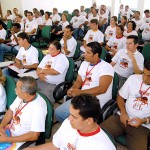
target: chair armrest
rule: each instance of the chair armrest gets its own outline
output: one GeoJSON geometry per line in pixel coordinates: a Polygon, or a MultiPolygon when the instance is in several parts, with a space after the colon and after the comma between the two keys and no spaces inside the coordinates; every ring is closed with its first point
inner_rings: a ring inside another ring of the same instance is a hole
{"type": "Polygon", "coordinates": [[[57,85],[53,92],[53,96],[55,100],[55,102],[57,102],[63,98],[67,93],[68,89],[72,86],[72,83],[68,81],[67,82],[63,82],[57,85]]]}
{"type": "Polygon", "coordinates": [[[22,150],[27,147],[36,142],[37,141],[28,141],[26,142],[19,147],[18,150],[22,150]]]}

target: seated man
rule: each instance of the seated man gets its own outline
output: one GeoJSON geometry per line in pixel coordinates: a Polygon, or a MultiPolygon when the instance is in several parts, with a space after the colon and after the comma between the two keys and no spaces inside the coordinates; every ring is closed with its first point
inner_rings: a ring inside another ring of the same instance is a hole
{"type": "Polygon", "coordinates": [[[33,13],[31,12],[27,12],[27,18],[28,20],[25,25],[25,32],[30,35],[32,34],[36,34],[36,33],[38,26],[37,22],[33,19],[33,13]]]}
{"type": "Polygon", "coordinates": [[[84,25],[87,25],[88,23],[87,19],[82,15],[81,16],[78,9],[76,9],[74,10],[75,16],[73,17],[72,18],[70,22],[74,29],[73,35],[76,40],[78,37],[78,36],[83,37],[84,35],[83,36],[84,25]]]}
{"type": "Polygon", "coordinates": [[[16,21],[15,22],[20,24],[21,26],[21,31],[24,31],[24,23],[22,19],[22,16],[19,14],[17,14],[16,17],[16,21]]]}
{"type": "Polygon", "coordinates": [[[61,45],[58,41],[54,41],[50,44],[49,49],[49,54],[46,55],[42,60],[37,69],[37,73],[39,77],[39,79],[37,82],[38,86],[38,90],[45,95],[46,95],[49,100],[51,100],[50,101],[52,105],[55,101],[53,97],[53,91],[57,84],[58,84],[65,81],[65,77],[69,66],[69,64],[68,60],[65,55],[61,53],[61,45]]]}
{"type": "Polygon", "coordinates": [[[53,24],[57,25],[60,21],[61,19],[60,15],[58,13],[58,9],[57,8],[53,8],[53,13],[50,17],[50,19],[52,19],[53,24]]]}
{"type": "MultiPolygon", "coordinates": [[[[38,60],[38,50],[29,43],[29,36],[24,32],[22,32],[17,35],[18,43],[21,48],[20,48],[18,53],[15,59],[15,63],[14,66],[15,66],[19,69],[26,69],[24,70],[29,69],[27,70],[32,69],[36,69],[38,65],[39,61],[38,60]]],[[[10,72],[10,68],[8,73],[8,68],[6,68],[4,69],[3,70],[4,75],[8,75],[10,72]]],[[[12,71],[11,76],[15,77],[17,76],[13,74],[13,73],[12,71]]]]}
{"type": "Polygon", "coordinates": [[[4,23],[1,19],[0,21],[0,43],[3,43],[6,37],[6,30],[4,28],[4,23]]]}
{"type": "Polygon", "coordinates": [[[37,22],[38,26],[43,24],[42,16],[41,18],[40,16],[40,12],[38,11],[36,11],[34,16],[34,20],[37,22]]]}
{"type": "Polygon", "coordinates": [[[8,52],[13,52],[11,53],[17,54],[20,47],[16,45],[18,45],[17,35],[20,33],[20,29],[21,27],[19,23],[14,23],[12,29],[11,28],[11,33],[12,35],[10,39],[4,40],[4,43],[6,44],[0,44],[0,62],[3,62],[4,60],[4,54],[8,52]]]}
{"type": "Polygon", "coordinates": [[[119,94],[117,98],[117,104],[120,110],[116,115],[110,116],[110,117],[100,125],[116,138],[117,137],[125,133],[126,135],[127,146],[128,150],[147,150],[148,134],[149,136],[150,130],[150,61],[147,61],[144,66],[143,75],[133,75],[129,77],[121,89],[120,88],[119,94]]]}
{"type": "Polygon", "coordinates": [[[37,140],[40,134],[40,132],[44,132],[45,130],[45,121],[47,112],[47,108],[45,100],[38,94],[36,92],[37,87],[36,86],[36,80],[32,77],[27,76],[19,79],[16,85],[16,93],[17,97],[14,101],[10,106],[9,110],[6,113],[0,125],[0,135],[1,133],[0,140],[0,144],[3,142],[8,142],[13,144],[7,149],[14,147],[13,148],[13,150],[17,150],[24,142],[37,140]],[[5,135],[5,129],[9,129],[11,134],[11,136],[10,137],[5,135]]]}
{"type": "Polygon", "coordinates": [[[99,100],[95,97],[90,95],[83,94],[85,95],[81,95],[74,97],[71,101],[70,112],[70,116],[63,123],[57,132],[54,134],[52,142],[36,147],[24,149],[27,150],[61,150],[59,149],[68,150],[116,150],[116,148],[115,147],[106,134],[99,126],[96,122],[98,119],[100,115],[101,109],[99,104],[99,100]]]}
{"type": "Polygon", "coordinates": [[[111,65],[114,67],[114,71],[118,74],[119,80],[119,89],[120,89],[128,77],[134,73],[137,74],[141,74],[143,69],[144,59],[142,54],[137,50],[138,42],[138,37],[134,35],[131,35],[127,37],[126,49],[122,49],[118,51],[112,59],[111,65]]]}
{"type": "Polygon", "coordinates": [[[150,23],[150,12],[147,8],[144,12],[145,16],[144,15],[143,21],[146,23],[150,23]]]}
{"type": "MultiPolygon", "coordinates": [[[[85,60],[81,65],[78,72],[78,76],[72,87],[67,91],[67,95],[70,97],[73,97],[83,93],[91,94],[95,95],[99,99],[100,105],[102,108],[104,104],[112,98],[112,84],[114,73],[114,71],[111,65],[104,61],[100,59],[101,53],[102,53],[102,49],[99,43],[97,42],[92,42],[87,44],[85,55],[85,60]]],[[[69,100],[67,101],[58,107],[57,107],[55,111],[56,119],[61,122],[63,122],[69,115],[69,108],[71,100],[69,100]]]]}
{"type": "Polygon", "coordinates": [[[85,36],[84,39],[84,44],[81,48],[82,51],[85,52],[85,49],[88,43],[93,42],[97,42],[101,44],[99,45],[102,45],[104,41],[104,35],[98,28],[98,20],[96,19],[92,19],[90,22],[90,28],[92,29],[88,30],[88,31],[85,36]]]}
{"type": "Polygon", "coordinates": [[[67,25],[64,31],[64,33],[63,37],[60,42],[60,43],[62,47],[61,51],[68,57],[73,57],[76,49],[77,43],[73,36],[72,35],[73,31],[73,27],[71,25],[67,25]]]}

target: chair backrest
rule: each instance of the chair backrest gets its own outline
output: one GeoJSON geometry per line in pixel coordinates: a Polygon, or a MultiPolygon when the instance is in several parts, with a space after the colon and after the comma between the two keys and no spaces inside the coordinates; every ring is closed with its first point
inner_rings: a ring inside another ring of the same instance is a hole
{"type": "Polygon", "coordinates": [[[68,58],[69,63],[69,67],[67,73],[66,74],[65,81],[70,81],[72,83],[74,75],[74,70],[75,66],[74,62],[72,58],[68,58]]]}
{"type": "Polygon", "coordinates": [[[78,59],[80,56],[80,43],[78,41],[77,44],[76,49],[74,54],[73,59],[78,59]]]}
{"type": "Polygon", "coordinates": [[[72,15],[70,14],[68,14],[67,19],[68,22],[70,22],[72,18],[72,15]]]}
{"type": "Polygon", "coordinates": [[[7,25],[7,29],[11,29],[12,27],[12,20],[8,20],[7,25]]]}
{"type": "Polygon", "coordinates": [[[47,38],[49,40],[51,36],[50,32],[51,30],[51,26],[44,26],[42,29],[41,34],[41,38],[47,38]]]}
{"type": "Polygon", "coordinates": [[[16,84],[13,78],[9,76],[6,76],[6,79],[5,88],[7,100],[6,107],[8,109],[15,99],[16,98],[15,87],[16,89],[16,84]]]}
{"type": "Polygon", "coordinates": [[[113,83],[112,92],[112,96],[113,100],[116,100],[117,95],[118,91],[119,82],[119,78],[117,74],[115,72],[114,74],[113,83]]]}
{"type": "Polygon", "coordinates": [[[43,94],[39,92],[38,93],[45,101],[47,105],[47,113],[45,125],[45,131],[46,132],[42,133],[45,139],[49,139],[51,135],[52,128],[53,118],[53,108],[48,98],[43,94]]]}
{"type": "Polygon", "coordinates": [[[104,60],[106,60],[106,50],[103,46],[102,48],[101,58],[100,56],[100,58],[104,60]]]}
{"type": "Polygon", "coordinates": [[[66,13],[68,16],[69,12],[66,10],[64,10],[63,13],[66,13]]]}
{"type": "Polygon", "coordinates": [[[150,44],[145,44],[147,45],[144,45],[142,52],[143,58],[144,56],[144,61],[150,60],[150,44]]]}
{"type": "Polygon", "coordinates": [[[37,48],[39,55],[38,57],[39,63],[41,62],[44,56],[43,52],[42,51],[42,50],[37,48]]]}
{"type": "Polygon", "coordinates": [[[90,12],[90,8],[86,8],[85,11],[87,14],[90,12]]]}

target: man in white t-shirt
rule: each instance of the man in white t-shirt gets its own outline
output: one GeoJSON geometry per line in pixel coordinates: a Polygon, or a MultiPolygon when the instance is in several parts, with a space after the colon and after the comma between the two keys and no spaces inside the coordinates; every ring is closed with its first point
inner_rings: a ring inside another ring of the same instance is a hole
{"type": "Polygon", "coordinates": [[[13,17],[12,21],[15,22],[16,21],[16,17],[18,13],[18,9],[16,8],[14,8],[13,11],[14,14],[12,15],[13,17]]]}
{"type": "Polygon", "coordinates": [[[85,52],[86,47],[88,43],[93,42],[97,42],[101,44],[99,45],[102,45],[104,41],[104,35],[98,28],[98,20],[96,19],[92,19],[90,22],[90,28],[92,29],[88,30],[88,31],[85,36],[84,39],[84,44],[81,48],[82,51],[85,52]]]}
{"type": "Polygon", "coordinates": [[[131,35],[127,37],[126,48],[126,49],[119,50],[116,54],[112,59],[111,65],[114,67],[114,71],[118,74],[119,78],[119,87],[120,89],[128,77],[134,73],[135,74],[141,74],[143,69],[144,61],[143,55],[137,50],[138,42],[138,37],[134,35],[131,35]]]}
{"type": "Polygon", "coordinates": [[[76,40],[78,37],[79,35],[79,37],[83,37],[84,36],[83,33],[84,29],[84,25],[87,25],[88,23],[87,19],[82,15],[81,16],[78,9],[76,9],[74,10],[75,16],[73,17],[72,18],[70,22],[74,29],[73,35],[76,40]]]}
{"type": "Polygon", "coordinates": [[[53,8],[53,13],[50,17],[50,19],[52,19],[53,24],[58,24],[60,22],[61,18],[59,14],[58,13],[58,9],[57,8],[53,8]]]}
{"type": "Polygon", "coordinates": [[[28,20],[25,25],[25,32],[30,35],[32,34],[36,34],[36,33],[38,26],[37,22],[33,19],[33,13],[31,12],[27,12],[27,18],[28,20]]]}
{"type": "Polygon", "coordinates": [[[113,144],[110,140],[106,133],[103,130],[97,123],[98,118],[101,114],[101,109],[99,104],[99,100],[94,96],[85,94],[74,97],[71,101],[71,103],[69,111],[70,111],[70,115],[63,123],[56,133],[54,134],[52,142],[36,147],[24,149],[27,150],[56,150],[106,150],[116,150],[115,146],[113,144]]]}
{"type": "Polygon", "coordinates": [[[126,135],[127,148],[130,150],[147,150],[148,141],[148,137],[150,132],[150,61],[147,61],[144,66],[143,74],[141,75],[133,75],[129,77],[121,89],[120,88],[119,94],[117,98],[117,104],[120,110],[116,115],[110,117],[100,125],[105,129],[112,135],[113,135],[115,139],[117,137],[124,134],[126,135]]]}
{"type": "Polygon", "coordinates": [[[43,23],[42,17],[40,17],[40,12],[38,11],[36,11],[34,15],[34,19],[37,23],[38,25],[42,25],[43,23]]]}
{"type": "Polygon", "coordinates": [[[62,46],[61,51],[68,57],[73,57],[74,56],[77,44],[77,42],[72,35],[73,31],[73,27],[71,25],[67,25],[65,29],[64,28],[64,33],[63,37],[60,42],[61,46],[62,46]]]}
{"type": "Polygon", "coordinates": [[[12,52],[13,54],[17,54],[20,47],[18,45],[17,35],[20,33],[20,29],[21,27],[19,23],[14,23],[12,28],[11,30],[11,34],[12,34],[11,38],[4,41],[5,44],[0,44],[0,62],[3,62],[4,60],[4,54],[8,52],[12,52]]]}
{"type": "Polygon", "coordinates": [[[130,10],[128,5],[125,6],[125,11],[123,11],[121,15],[123,16],[127,16],[127,19],[129,19],[134,16],[134,13],[130,10]]]}
{"type": "Polygon", "coordinates": [[[145,17],[144,15],[143,21],[146,23],[150,23],[150,11],[148,9],[144,11],[145,17]]]}
{"type": "Polygon", "coordinates": [[[61,45],[58,41],[54,41],[50,44],[49,49],[49,54],[46,55],[42,60],[37,69],[37,73],[39,77],[38,81],[37,79],[38,90],[42,93],[47,96],[51,103],[52,105],[55,101],[53,97],[53,92],[56,86],[56,85],[60,84],[60,83],[65,81],[65,77],[69,66],[69,63],[67,57],[62,53],[61,52],[61,45]]]}
{"type": "MultiPolygon", "coordinates": [[[[20,47],[20,48],[17,55],[15,59],[15,63],[13,64],[17,69],[21,69],[22,72],[24,72],[28,70],[34,69],[34,71],[37,67],[39,62],[38,59],[39,54],[37,49],[30,44],[29,41],[29,37],[27,33],[23,32],[22,32],[17,35],[17,37],[18,43],[20,47]]],[[[5,75],[10,75],[14,77],[17,77],[18,72],[17,71],[15,75],[14,72],[10,71],[14,69],[7,68],[3,69],[4,76],[5,75]]]]}
{"type": "Polygon", "coordinates": [[[87,14],[84,9],[84,6],[80,6],[80,15],[83,15],[85,18],[87,15],[87,14]]]}
{"type": "Polygon", "coordinates": [[[95,9],[93,9],[92,13],[88,18],[88,20],[89,24],[92,19],[97,19],[99,22],[99,18],[98,11],[95,9]]]}
{"type": "MultiPolygon", "coordinates": [[[[99,100],[101,108],[102,107],[103,107],[105,103],[111,99],[112,97],[112,85],[114,73],[114,71],[111,65],[104,61],[100,59],[101,53],[102,53],[102,49],[101,45],[97,42],[90,42],[92,43],[88,43],[86,49],[84,57],[85,57],[85,61],[83,61],[80,67],[78,72],[78,76],[72,87],[67,91],[67,95],[70,97],[73,97],[81,94],[84,93],[96,95],[99,100]]],[[[69,115],[69,108],[71,100],[69,100],[67,101],[58,107],[56,108],[55,113],[56,119],[61,122],[63,122],[69,115]]]]}
{"type": "Polygon", "coordinates": [[[6,31],[3,26],[4,26],[4,24],[2,20],[0,20],[0,44],[3,43],[6,37],[6,31]]]}
{"type": "Polygon", "coordinates": [[[47,106],[45,100],[37,93],[36,92],[37,89],[36,84],[36,80],[32,77],[27,76],[19,79],[16,85],[16,89],[15,89],[17,97],[16,98],[6,113],[0,125],[0,135],[1,133],[0,140],[0,144],[3,142],[8,142],[13,144],[7,148],[10,149],[13,147],[13,150],[18,150],[18,149],[24,142],[29,141],[33,141],[37,140],[41,132],[45,132],[45,123],[47,111],[47,106]],[[6,135],[5,130],[5,129],[9,129],[11,133],[10,137],[6,135]]]}

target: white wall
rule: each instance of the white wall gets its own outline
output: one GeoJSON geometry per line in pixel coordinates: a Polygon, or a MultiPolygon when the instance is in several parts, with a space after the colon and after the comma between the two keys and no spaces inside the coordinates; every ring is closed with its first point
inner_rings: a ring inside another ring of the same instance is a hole
{"type": "Polygon", "coordinates": [[[3,16],[7,15],[6,14],[7,10],[11,10],[13,13],[13,8],[15,8],[15,7],[19,9],[19,13],[20,11],[22,15],[22,5],[21,0],[1,0],[0,3],[1,1],[1,5],[3,16]]]}

